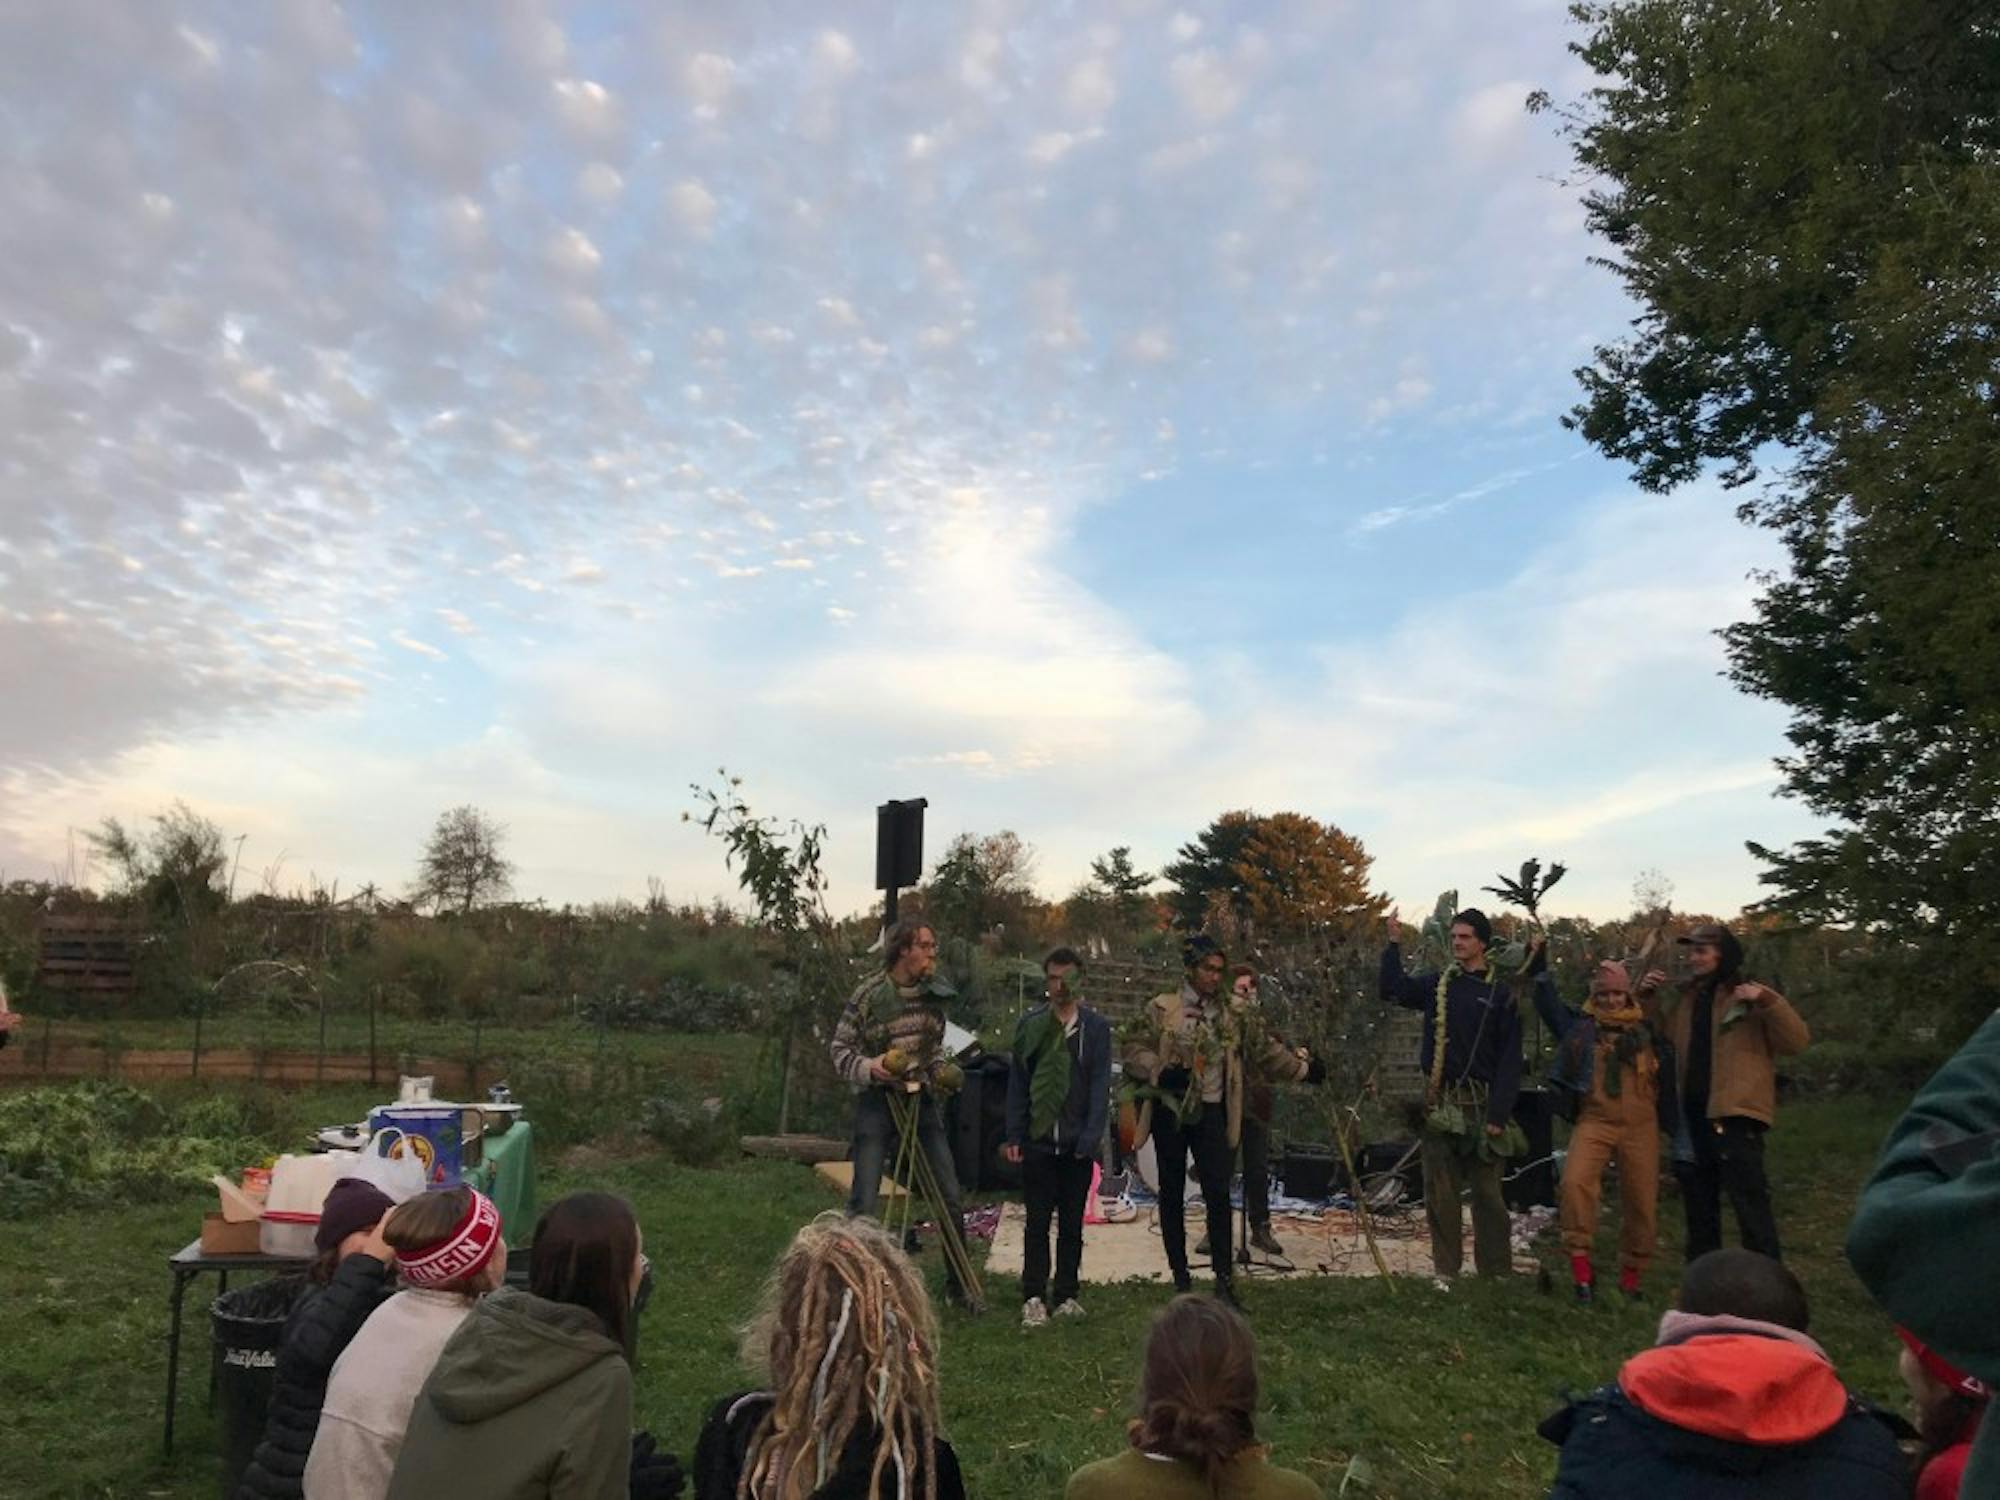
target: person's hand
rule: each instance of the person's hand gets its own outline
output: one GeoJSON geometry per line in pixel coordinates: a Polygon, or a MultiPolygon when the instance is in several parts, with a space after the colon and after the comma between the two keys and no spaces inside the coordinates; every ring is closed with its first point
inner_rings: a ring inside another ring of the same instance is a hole
{"type": "Polygon", "coordinates": [[[1010,1164],[1018,1165],[1022,1162],[1024,1155],[1023,1149],[1020,1145],[1012,1143],[1002,1145],[1001,1152],[1002,1159],[1010,1164]]]}
{"type": "Polygon", "coordinates": [[[1760,984],[1748,982],[1737,985],[1732,992],[1733,999],[1750,1004],[1761,1006],[1768,1003],[1768,992],[1760,984]]]}
{"type": "Polygon", "coordinates": [[[1649,994],[1659,988],[1667,982],[1667,976],[1664,971],[1657,969],[1651,969],[1646,972],[1641,981],[1639,988],[1641,994],[1649,994]]]}
{"type": "Polygon", "coordinates": [[[1392,940],[1396,938],[1400,929],[1397,907],[1391,906],[1384,916],[1384,930],[1387,936],[1392,940]]]}
{"type": "Polygon", "coordinates": [[[894,1081],[896,1075],[885,1065],[886,1054],[870,1059],[868,1065],[871,1079],[876,1083],[888,1083],[894,1081]]]}
{"type": "Polygon", "coordinates": [[[1307,1066],[1302,1080],[1309,1085],[1317,1085],[1323,1083],[1328,1073],[1323,1060],[1305,1049],[1301,1049],[1307,1066]]]}
{"type": "Polygon", "coordinates": [[[1486,1135],[1492,1138],[1500,1138],[1504,1133],[1504,1127],[1489,1122],[1485,1127],[1486,1135]]]}
{"type": "Polygon", "coordinates": [[[685,1486],[685,1475],[676,1454],[658,1452],[656,1439],[648,1432],[640,1432],[633,1435],[628,1487],[629,1500],[675,1500],[685,1486]]]}
{"type": "Polygon", "coordinates": [[[366,1254],[386,1265],[392,1264],[394,1260],[394,1251],[389,1245],[384,1235],[384,1228],[388,1215],[386,1214],[368,1229],[366,1237],[358,1248],[358,1253],[366,1254]]]}

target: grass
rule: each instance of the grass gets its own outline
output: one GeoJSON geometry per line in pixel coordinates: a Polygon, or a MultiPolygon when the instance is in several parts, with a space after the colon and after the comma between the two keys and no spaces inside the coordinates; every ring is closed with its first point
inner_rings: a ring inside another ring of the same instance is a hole
{"type": "MultiPolygon", "coordinates": [[[[1373,1476],[1363,1495],[1393,1499],[1540,1496],[1556,1456],[1533,1432],[1563,1391],[1608,1380],[1624,1357],[1650,1342],[1659,1306],[1576,1308],[1520,1277],[1502,1285],[1465,1281],[1442,1293],[1426,1283],[1321,1280],[1250,1286],[1250,1313],[1260,1335],[1265,1385],[1263,1428],[1278,1461],[1304,1469],[1334,1493],[1356,1454],[1373,1476]]],[[[190,1292],[181,1425],[173,1460],[159,1456],[167,1254],[191,1237],[202,1198],[155,1205],[62,1212],[0,1234],[0,1286],[6,1286],[7,1336],[0,1340],[0,1389],[13,1439],[0,1446],[0,1496],[207,1496],[214,1492],[214,1426],[202,1403],[209,1281],[190,1292]]],[[[804,1168],[750,1161],[717,1170],[683,1169],[655,1156],[588,1149],[547,1165],[542,1200],[586,1184],[625,1193],[639,1208],[658,1282],[642,1324],[637,1419],[686,1457],[708,1402],[751,1381],[735,1362],[735,1327],[750,1314],[767,1267],[798,1223],[836,1202],[804,1168]]],[[[1024,1336],[1011,1316],[1012,1286],[998,1285],[987,1317],[944,1316],[944,1411],[975,1496],[1053,1496],[1075,1465],[1119,1451],[1144,1331],[1164,1292],[1144,1285],[1087,1288],[1090,1317],[1024,1336]]],[[[1891,1329],[1843,1265],[1839,1249],[1853,1198],[1897,1106],[1853,1099],[1791,1106],[1770,1139],[1770,1163],[1791,1261],[1814,1297],[1815,1327],[1851,1384],[1885,1403],[1899,1400],[1891,1329]]],[[[303,1092],[287,1103],[298,1122],[343,1118],[366,1100],[303,1092]]],[[[1659,1292],[1678,1266],[1679,1207],[1667,1193],[1659,1292]]],[[[922,1257],[935,1285],[942,1271],[934,1249],[922,1257]]]]}

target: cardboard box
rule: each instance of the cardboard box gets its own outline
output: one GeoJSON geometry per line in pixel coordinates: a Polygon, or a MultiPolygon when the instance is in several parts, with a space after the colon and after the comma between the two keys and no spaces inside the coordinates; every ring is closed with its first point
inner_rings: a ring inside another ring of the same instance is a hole
{"type": "Polygon", "coordinates": [[[200,1239],[202,1253],[213,1255],[256,1254],[260,1251],[260,1224],[256,1219],[232,1221],[219,1212],[212,1212],[204,1215],[200,1239]]]}

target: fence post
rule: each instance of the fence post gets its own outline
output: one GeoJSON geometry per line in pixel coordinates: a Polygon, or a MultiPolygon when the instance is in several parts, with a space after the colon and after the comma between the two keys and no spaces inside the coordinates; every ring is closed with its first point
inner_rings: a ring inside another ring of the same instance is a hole
{"type": "Polygon", "coordinates": [[[315,1068],[315,1085],[324,1085],[324,1067],[326,1056],[327,1014],[325,991],[320,989],[318,995],[318,1049],[315,1068]]]}
{"type": "Polygon", "coordinates": [[[42,1065],[41,1070],[45,1080],[48,1076],[50,1069],[52,1030],[52,1017],[45,1015],[42,1037],[42,1065]]]}
{"type": "Polygon", "coordinates": [[[476,1098],[479,1091],[479,1077],[481,1058],[481,1042],[483,1018],[476,1016],[474,1020],[472,1054],[468,1078],[467,1097],[476,1098]]]}
{"type": "Polygon", "coordinates": [[[603,1085],[603,1061],[607,1036],[608,1006],[600,1002],[599,1009],[596,1051],[593,1069],[592,1087],[594,1092],[601,1092],[603,1085]]]}
{"type": "Polygon", "coordinates": [[[376,1022],[380,988],[378,984],[370,987],[369,996],[368,1027],[369,1083],[372,1090],[377,1084],[377,1035],[376,1022]]]}

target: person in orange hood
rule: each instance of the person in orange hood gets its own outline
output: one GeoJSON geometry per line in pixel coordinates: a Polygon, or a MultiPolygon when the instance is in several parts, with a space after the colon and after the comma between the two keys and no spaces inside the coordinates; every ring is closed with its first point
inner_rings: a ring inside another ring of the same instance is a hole
{"type": "Polygon", "coordinates": [[[1542,1424],[1540,1434],[1563,1448],[1550,1500],[1623,1500],[1635,1494],[1658,1500],[1899,1500],[1909,1494],[1908,1471],[1887,1422],[1846,1390],[1824,1350],[1808,1336],[1808,1301],[1797,1279],[1775,1260],[1747,1250],[1725,1248],[1700,1257],[1686,1269],[1676,1310],[1663,1315],[1656,1346],[1626,1361],[1616,1382],[1566,1406],[1542,1424]]]}
{"type": "Polygon", "coordinates": [[[1962,1488],[1975,1437],[1987,1412],[1991,1392],[1982,1380],[1950,1363],[1905,1328],[1897,1328],[1904,1346],[1898,1368],[1911,1394],[1923,1447],[1915,1500],[1956,1500],[1972,1493],[1962,1488]]]}

